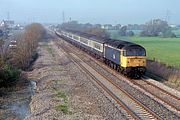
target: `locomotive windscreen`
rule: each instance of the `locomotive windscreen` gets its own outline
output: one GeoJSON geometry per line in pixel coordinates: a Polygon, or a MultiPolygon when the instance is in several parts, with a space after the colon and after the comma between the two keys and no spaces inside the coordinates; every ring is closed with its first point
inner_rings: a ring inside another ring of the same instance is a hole
{"type": "Polygon", "coordinates": [[[125,51],[124,52],[124,56],[146,56],[146,53],[144,49],[142,48],[130,48],[125,51]]]}

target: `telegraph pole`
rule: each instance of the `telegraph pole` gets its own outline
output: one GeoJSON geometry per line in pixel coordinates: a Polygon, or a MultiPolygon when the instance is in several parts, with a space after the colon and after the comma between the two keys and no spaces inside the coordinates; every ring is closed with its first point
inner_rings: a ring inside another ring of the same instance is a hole
{"type": "Polygon", "coordinates": [[[63,10],[62,14],[62,18],[64,24],[65,22],[65,14],[63,10]]]}
{"type": "Polygon", "coordinates": [[[172,11],[168,10],[166,12],[166,18],[165,18],[168,23],[170,22],[171,16],[171,12],[172,11]]]}
{"type": "Polygon", "coordinates": [[[11,13],[7,12],[7,20],[10,20],[10,14],[11,13]]]}

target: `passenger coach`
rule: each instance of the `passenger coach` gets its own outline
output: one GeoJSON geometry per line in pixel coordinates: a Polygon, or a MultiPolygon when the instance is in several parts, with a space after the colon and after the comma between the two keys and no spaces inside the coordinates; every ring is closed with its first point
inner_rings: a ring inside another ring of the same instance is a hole
{"type": "Polygon", "coordinates": [[[146,68],[146,51],[142,46],[129,42],[120,40],[116,40],[104,38],[100,38],[96,36],[85,33],[74,31],[68,31],[63,30],[59,32],[56,32],[57,35],[61,37],[75,45],[82,48],[83,49],[88,52],[95,55],[97,58],[101,58],[106,64],[120,72],[129,77],[134,77],[138,78],[145,74],[146,68]]]}

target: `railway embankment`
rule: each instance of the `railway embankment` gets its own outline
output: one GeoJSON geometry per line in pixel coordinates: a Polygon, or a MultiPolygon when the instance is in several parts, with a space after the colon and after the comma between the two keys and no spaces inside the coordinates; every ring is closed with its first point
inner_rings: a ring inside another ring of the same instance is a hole
{"type": "Polygon", "coordinates": [[[39,57],[33,66],[33,71],[26,73],[28,74],[28,78],[36,82],[37,85],[34,96],[31,98],[30,107],[30,115],[25,120],[46,119],[89,119],[93,120],[98,119],[98,120],[105,119],[126,119],[125,115],[119,111],[107,97],[94,85],[92,83],[90,79],[86,74],[82,74],[82,72],[71,60],[66,57],[65,52],[59,48],[52,42],[42,42],[39,46],[39,57]]]}
{"type": "Polygon", "coordinates": [[[147,75],[148,76],[157,80],[170,87],[179,91],[180,91],[180,69],[179,69],[172,67],[169,66],[169,67],[165,64],[160,63],[157,61],[148,60],[147,65],[147,70],[148,68],[147,75]]]}
{"type": "MultiPolygon", "coordinates": [[[[174,97],[170,98],[162,98],[164,97],[168,97],[169,94],[171,96],[169,93],[169,92],[176,95],[173,91],[169,90],[165,91],[163,90],[165,86],[163,85],[161,85],[161,89],[159,88],[155,85],[153,88],[153,84],[154,85],[152,82],[152,86],[149,82],[145,81],[147,82],[146,86],[141,80],[131,80],[126,78],[122,76],[118,73],[116,72],[117,74],[114,73],[115,72],[114,70],[106,71],[106,68],[99,69],[97,68],[101,68],[103,65],[105,68],[104,64],[97,62],[97,60],[90,58],[89,60],[89,56],[84,52],[83,54],[82,50],[79,50],[71,45],[70,46],[65,44],[67,42],[63,42],[63,39],[61,42],[59,41],[58,45],[62,47],[65,52],[68,53],[68,56],[72,56],[73,53],[79,56],[80,58],[78,61],[76,56],[70,58],[74,59],[75,63],[80,64],[82,63],[83,64],[79,66],[81,66],[85,64],[90,64],[89,66],[95,70],[98,69],[98,74],[100,71],[104,71],[102,76],[107,75],[107,76],[103,78],[109,78],[109,76],[111,80],[109,81],[113,81],[115,78],[114,77],[118,75],[118,80],[116,81],[116,85],[120,85],[122,89],[123,88],[125,87],[126,91],[130,91],[128,92],[133,96],[132,92],[133,94],[134,92],[134,98],[138,99],[138,95],[140,98],[140,102],[142,103],[146,102],[145,105],[150,107],[147,107],[154,111],[155,114],[159,114],[158,116],[160,115],[162,119],[172,119],[172,118],[176,119],[175,114],[170,111],[170,110],[174,111],[175,110],[170,108],[172,102],[178,105],[174,108],[176,109],[177,108],[176,112],[178,112],[178,109],[179,103],[174,101],[174,98],[178,100],[179,98],[174,97]],[[135,81],[142,83],[143,85],[139,86],[135,81]],[[127,84],[125,84],[124,85],[125,81],[132,85],[130,86],[127,84]],[[167,103],[167,100],[167,99],[171,100],[170,101],[167,103]],[[146,90],[147,87],[150,88],[150,92],[147,88],[146,90]],[[166,96],[159,95],[156,94],[162,94],[166,96]],[[164,104],[166,101],[167,105],[164,104]],[[83,60],[84,62],[80,61],[83,60]],[[165,106],[168,108],[163,107],[165,106]],[[124,82],[121,81],[123,80],[124,82]],[[133,82],[133,86],[132,84],[133,82]],[[147,85],[148,83],[148,87],[147,85]],[[145,89],[144,87],[145,85],[145,89]],[[156,87],[156,91],[155,89],[156,87]]],[[[90,71],[91,70],[87,67],[82,67],[82,68],[85,72],[86,70],[90,71]]],[[[97,77],[96,73],[93,72],[92,74],[95,78],[97,77]]],[[[120,92],[115,91],[117,92],[112,92],[115,94],[120,92]]],[[[109,83],[108,85],[105,86],[109,86],[109,83]]],[[[86,73],[89,74],[89,72],[86,73]]]]}

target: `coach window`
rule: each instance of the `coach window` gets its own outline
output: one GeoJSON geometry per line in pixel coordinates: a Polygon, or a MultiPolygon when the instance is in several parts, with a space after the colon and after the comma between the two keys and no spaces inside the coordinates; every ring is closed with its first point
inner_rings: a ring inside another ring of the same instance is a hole
{"type": "Polygon", "coordinates": [[[99,46],[96,42],[95,47],[96,48],[100,50],[100,44],[99,46]]]}

